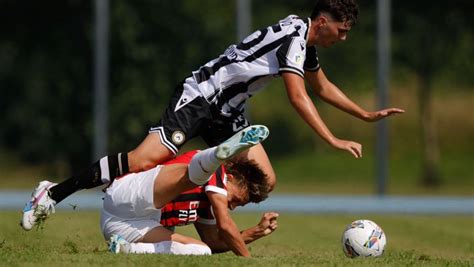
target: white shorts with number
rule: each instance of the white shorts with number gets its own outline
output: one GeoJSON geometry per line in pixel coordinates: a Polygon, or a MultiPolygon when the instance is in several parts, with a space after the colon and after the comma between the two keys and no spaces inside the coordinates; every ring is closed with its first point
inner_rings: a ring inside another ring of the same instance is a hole
{"type": "Polygon", "coordinates": [[[106,192],[101,213],[101,229],[106,240],[110,239],[112,235],[116,234],[121,236],[129,242],[135,242],[141,238],[149,231],[156,227],[160,226],[161,210],[154,207],[153,195],[154,182],[162,166],[157,167],[144,172],[136,173],[132,173],[116,179],[106,192]]]}

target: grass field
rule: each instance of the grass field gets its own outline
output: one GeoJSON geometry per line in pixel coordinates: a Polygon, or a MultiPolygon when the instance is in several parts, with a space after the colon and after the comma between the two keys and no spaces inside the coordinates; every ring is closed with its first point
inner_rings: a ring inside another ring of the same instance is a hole
{"type": "MultiPolygon", "coordinates": [[[[20,212],[2,211],[0,215],[0,266],[97,266],[101,265],[126,266],[146,266],[150,265],[183,266],[225,265],[230,266],[402,266],[474,266],[474,216],[404,216],[396,215],[384,216],[320,215],[280,214],[279,229],[273,234],[250,245],[253,258],[249,259],[238,258],[231,253],[202,257],[190,256],[150,255],[114,255],[107,252],[105,243],[99,229],[99,212],[72,212],[60,211],[49,220],[42,230],[25,232],[18,226],[20,212]],[[380,224],[386,233],[388,242],[384,256],[376,259],[347,259],[342,252],[340,242],[341,233],[347,223],[360,218],[369,218],[380,224]]],[[[245,228],[257,223],[260,214],[241,213],[235,212],[234,216],[239,226],[245,228]]],[[[183,227],[179,231],[196,236],[192,227],[183,227]]]]}

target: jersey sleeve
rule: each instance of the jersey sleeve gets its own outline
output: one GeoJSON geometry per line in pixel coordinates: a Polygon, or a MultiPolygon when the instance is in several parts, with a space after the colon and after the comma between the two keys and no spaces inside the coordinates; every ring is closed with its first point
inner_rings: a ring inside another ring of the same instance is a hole
{"type": "Polygon", "coordinates": [[[212,175],[210,180],[204,185],[205,192],[213,192],[221,194],[227,196],[227,191],[226,187],[227,179],[224,167],[220,166],[214,174],[212,175]]]}
{"type": "Polygon", "coordinates": [[[306,50],[306,57],[304,63],[304,70],[307,71],[314,72],[319,70],[321,68],[320,67],[316,49],[313,45],[312,47],[308,47],[306,50]]]}
{"type": "Polygon", "coordinates": [[[304,78],[304,71],[303,66],[305,61],[306,51],[306,43],[304,39],[298,36],[293,37],[289,37],[278,49],[276,55],[278,60],[279,66],[279,73],[286,72],[291,72],[296,74],[304,78]]]}

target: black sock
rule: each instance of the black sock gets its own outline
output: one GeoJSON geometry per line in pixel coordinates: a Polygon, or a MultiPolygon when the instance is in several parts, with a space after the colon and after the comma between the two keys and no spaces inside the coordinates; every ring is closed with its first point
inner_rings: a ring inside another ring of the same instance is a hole
{"type": "Polygon", "coordinates": [[[50,197],[58,203],[70,195],[81,189],[88,189],[103,185],[105,183],[112,182],[115,178],[123,175],[129,172],[127,152],[117,154],[105,157],[91,165],[90,167],[49,189],[50,193],[50,197]],[[100,161],[108,165],[102,167],[108,167],[109,173],[102,174],[100,161]]]}
{"type": "Polygon", "coordinates": [[[112,183],[115,178],[126,174],[129,172],[128,159],[128,154],[126,153],[119,153],[115,155],[113,155],[108,157],[108,163],[109,169],[110,183],[112,183]]]}

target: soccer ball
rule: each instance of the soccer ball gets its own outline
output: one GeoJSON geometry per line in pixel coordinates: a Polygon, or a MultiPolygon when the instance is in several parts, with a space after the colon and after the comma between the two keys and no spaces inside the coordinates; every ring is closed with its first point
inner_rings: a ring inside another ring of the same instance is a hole
{"type": "Polygon", "coordinates": [[[386,237],[383,230],[374,222],[369,220],[357,220],[348,225],[345,230],[342,236],[342,245],[344,253],[347,257],[354,258],[359,256],[368,257],[378,257],[383,254],[386,243],[386,237]]]}

